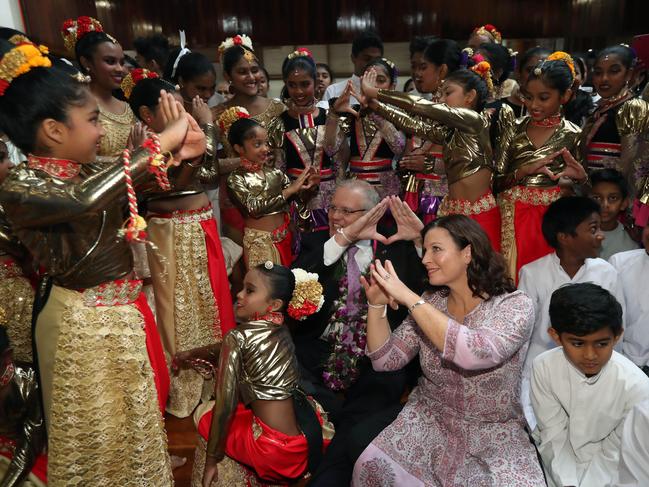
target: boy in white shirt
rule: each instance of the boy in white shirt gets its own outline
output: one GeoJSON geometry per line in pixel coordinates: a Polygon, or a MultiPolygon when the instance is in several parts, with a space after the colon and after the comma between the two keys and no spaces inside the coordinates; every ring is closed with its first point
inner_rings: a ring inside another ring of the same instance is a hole
{"type": "Polygon", "coordinates": [[[591,190],[590,197],[600,204],[601,228],[605,236],[599,257],[607,260],[616,253],[637,249],[639,244],[630,236],[625,227],[619,220],[620,214],[625,213],[629,205],[629,195],[628,184],[622,173],[614,169],[604,169],[591,174],[591,190]]]}
{"type": "Polygon", "coordinates": [[[617,479],[622,430],[626,416],[636,405],[649,397],[649,378],[633,363],[612,349],[622,334],[622,307],[608,291],[592,283],[580,283],[561,287],[553,293],[550,305],[551,326],[549,334],[559,347],[545,352],[534,359],[531,387],[532,403],[538,424],[533,433],[542,461],[549,487],[605,487],[617,479]]]}
{"type": "Polygon", "coordinates": [[[649,236],[649,225],[643,228],[642,241],[644,248],[615,254],[608,260],[616,269],[620,277],[626,302],[625,317],[625,333],[623,339],[623,353],[649,376],[649,236]]]}
{"type": "Polygon", "coordinates": [[[552,293],[564,284],[583,282],[594,282],[612,293],[624,308],[624,298],[621,284],[617,271],[606,261],[598,257],[603,237],[600,227],[599,204],[588,197],[563,197],[551,204],[543,218],[542,225],[543,237],[556,251],[524,266],[520,270],[518,288],[523,291],[533,300],[535,307],[535,322],[523,370],[523,376],[521,388],[521,403],[531,432],[536,425],[530,400],[529,387],[532,363],[539,354],[556,346],[547,332],[550,325],[549,306],[552,293]]]}

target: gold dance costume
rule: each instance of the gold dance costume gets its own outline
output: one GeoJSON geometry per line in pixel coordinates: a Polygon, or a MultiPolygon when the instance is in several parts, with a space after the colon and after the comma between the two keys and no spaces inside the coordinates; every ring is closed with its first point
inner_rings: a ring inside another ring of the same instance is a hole
{"type": "MultiPolygon", "coordinates": [[[[259,319],[240,324],[225,337],[221,350],[217,375],[216,400],[212,410],[201,415],[197,413],[195,417],[200,435],[207,441],[206,455],[221,461],[226,455],[236,461],[252,468],[259,477],[267,481],[280,482],[301,477],[307,470],[308,444],[304,434],[290,436],[269,427],[248,408],[255,400],[276,401],[289,399],[300,393],[298,389],[299,373],[293,342],[287,326],[263,319],[259,319]]],[[[315,401],[309,398],[309,404],[315,411],[322,428],[324,446],[333,436],[333,428],[327,420],[326,415],[315,401]]],[[[204,448],[204,442],[196,448],[204,448]]]]}
{"type": "Polygon", "coordinates": [[[28,256],[27,251],[12,233],[1,205],[0,208],[0,298],[7,317],[6,329],[12,345],[14,358],[19,361],[32,363],[32,331],[31,327],[32,313],[32,307],[34,299],[34,290],[30,281],[23,271],[22,264],[28,256]]]}
{"type": "Polygon", "coordinates": [[[0,487],[40,487],[46,485],[47,458],[44,452],[46,444],[45,426],[42,414],[36,374],[32,367],[27,364],[16,362],[14,375],[7,386],[7,394],[3,394],[0,410],[4,412],[0,417],[0,487]]]}
{"type": "MultiPolygon", "coordinates": [[[[231,239],[237,244],[242,245],[242,240],[244,225],[244,220],[239,210],[231,200],[227,190],[226,178],[222,177],[220,182],[219,199],[221,218],[221,227],[223,235],[231,239]]],[[[238,162],[234,165],[223,160],[228,157],[231,161],[238,157],[238,156],[227,140],[227,134],[220,133],[219,137],[219,141],[222,147],[222,158],[218,163],[219,174],[225,176],[238,166],[238,162]]],[[[250,117],[265,127],[275,118],[287,109],[283,103],[271,99],[266,109],[261,113],[250,117]]],[[[219,117],[225,109],[230,108],[231,105],[225,103],[212,108],[212,112],[214,116],[214,120],[218,120],[219,117]]]]}
{"type": "Polygon", "coordinates": [[[601,101],[599,107],[587,119],[582,132],[581,149],[585,164],[589,172],[605,168],[615,168],[625,176],[635,196],[633,211],[636,222],[639,226],[646,226],[649,221],[649,105],[644,99],[634,98],[630,93],[611,105],[601,101]]]}
{"type": "Polygon", "coordinates": [[[327,141],[325,149],[330,156],[338,158],[338,162],[344,177],[351,177],[363,180],[373,185],[381,198],[400,194],[400,180],[393,166],[395,160],[403,153],[406,139],[403,133],[396,129],[394,125],[376,114],[368,113],[361,113],[360,119],[346,115],[342,117],[330,110],[327,119],[327,126],[333,128],[333,137],[331,141],[327,141]]]}
{"type": "MultiPolygon", "coordinates": [[[[497,176],[495,185],[499,192],[498,197],[502,215],[502,252],[508,264],[512,278],[517,279],[518,272],[522,266],[554,251],[542,237],[541,228],[542,219],[549,205],[561,196],[558,183],[544,174],[538,173],[516,180],[514,175],[517,169],[533,163],[566,147],[576,159],[580,161],[579,142],[582,131],[575,125],[563,118],[549,139],[540,147],[534,147],[527,134],[527,127],[531,120],[529,116],[516,120],[513,112],[508,106],[502,105],[499,131],[501,138],[496,157],[497,176]]],[[[564,170],[567,165],[560,155],[547,168],[555,174],[564,170]]]]}
{"type": "MultiPolygon", "coordinates": [[[[147,218],[149,239],[155,244],[155,248],[147,247],[156,304],[156,318],[165,350],[169,356],[174,356],[177,352],[221,342],[223,335],[235,326],[233,308],[224,257],[212,209],[209,205],[204,208],[193,210],[181,210],[166,214],[150,213],[147,218]]],[[[168,176],[171,187],[170,191],[161,191],[156,183],[150,183],[141,189],[146,201],[154,201],[204,193],[204,185],[214,186],[218,183],[216,134],[212,123],[203,127],[207,142],[207,151],[202,160],[184,164],[169,169],[168,176]]],[[[213,391],[213,382],[204,380],[200,374],[193,370],[183,370],[177,375],[171,375],[169,398],[166,411],[180,418],[190,415],[201,399],[209,400],[213,391]]]]}
{"type": "Polygon", "coordinates": [[[125,103],[125,111],[121,114],[115,114],[103,108],[99,104],[99,122],[105,130],[105,134],[100,140],[96,161],[102,165],[115,162],[121,155],[123,150],[127,147],[128,140],[132,127],[136,124],[137,120],[129,105],[125,103]]]}
{"type": "Polygon", "coordinates": [[[237,206],[246,218],[258,218],[281,213],[285,215],[284,223],[272,232],[245,227],[243,239],[244,257],[248,268],[252,268],[259,264],[269,261],[287,266],[292,262],[291,245],[292,235],[288,227],[288,219],[289,205],[281,192],[291,184],[287,175],[278,169],[263,167],[260,174],[240,167],[231,172],[227,179],[227,186],[231,199],[237,206]]]}
{"type": "MultiPolygon", "coordinates": [[[[123,222],[126,193],[122,163],[113,164],[83,180],[66,179],[46,166],[20,165],[9,174],[0,191],[0,201],[15,234],[54,281],[47,302],[38,317],[35,339],[39,357],[45,416],[48,432],[48,486],[169,486],[173,483],[162,416],[156,390],[157,374],[154,370],[147,347],[152,317],[141,289],[141,282],[127,279],[133,268],[132,254],[129,244],[118,234],[123,222]]],[[[148,178],[149,151],[139,150],[132,154],[131,173],[135,185],[148,178]]]]}
{"type": "MultiPolygon", "coordinates": [[[[442,154],[449,186],[475,174],[479,171],[485,169],[493,172],[491,144],[489,136],[490,116],[488,111],[480,113],[470,109],[450,107],[442,103],[435,103],[425,99],[399,92],[379,90],[376,111],[397,126],[408,132],[443,146],[442,154]]],[[[500,250],[501,215],[489,187],[477,201],[451,199],[447,194],[440,207],[440,215],[456,213],[463,214],[477,221],[483,228],[489,237],[495,250],[500,250]]]]}

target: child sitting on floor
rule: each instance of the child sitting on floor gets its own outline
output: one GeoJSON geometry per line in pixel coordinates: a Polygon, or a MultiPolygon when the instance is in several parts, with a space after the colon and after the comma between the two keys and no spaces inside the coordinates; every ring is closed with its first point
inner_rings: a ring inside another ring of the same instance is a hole
{"type": "Polygon", "coordinates": [[[606,486],[617,477],[620,445],[624,420],[635,405],[649,397],[649,380],[638,367],[612,349],[622,334],[622,306],[608,291],[592,283],[581,283],[564,286],[553,293],[549,309],[552,327],[547,331],[559,347],[541,354],[534,360],[531,385],[532,404],[538,423],[533,433],[542,461],[549,487],[560,486],[606,486]]]}

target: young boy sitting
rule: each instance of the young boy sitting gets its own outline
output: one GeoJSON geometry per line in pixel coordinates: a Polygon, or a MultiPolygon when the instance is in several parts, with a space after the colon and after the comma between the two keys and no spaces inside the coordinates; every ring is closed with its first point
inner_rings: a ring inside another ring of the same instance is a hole
{"type": "Polygon", "coordinates": [[[620,446],[624,420],[634,406],[649,397],[649,378],[633,363],[612,349],[622,334],[622,307],[608,291],[592,283],[580,283],[561,287],[552,294],[549,310],[552,327],[547,331],[559,347],[542,353],[534,361],[532,374],[531,393],[533,407],[538,423],[533,435],[541,457],[549,487],[605,487],[617,478],[620,446]]]}
{"type": "Polygon", "coordinates": [[[611,257],[610,262],[617,271],[620,277],[626,302],[625,317],[625,326],[626,330],[623,339],[623,353],[649,376],[649,236],[649,226],[645,226],[642,233],[642,241],[644,248],[615,254],[611,257]]]}
{"type": "Polygon", "coordinates": [[[591,176],[592,189],[590,196],[601,206],[601,228],[605,237],[599,256],[607,261],[615,253],[638,249],[638,244],[629,234],[626,228],[620,221],[620,215],[624,215],[629,205],[629,194],[627,181],[621,173],[614,169],[606,169],[594,172],[591,176]]]}
{"type": "Polygon", "coordinates": [[[588,197],[563,197],[551,204],[543,218],[542,225],[543,237],[556,251],[522,267],[519,276],[519,288],[532,298],[535,305],[535,323],[523,370],[521,401],[530,430],[534,430],[535,422],[529,396],[529,384],[532,362],[541,353],[555,346],[547,332],[550,325],[549,310],[550,299],[554,291],[564,284],[583,282],[593,282],[610,291],[618,300],[624,309],[624,299],[621,282],[615,269],[606,261],[598,257],[603,237],[600,227],[599,205],[588,197]]]}

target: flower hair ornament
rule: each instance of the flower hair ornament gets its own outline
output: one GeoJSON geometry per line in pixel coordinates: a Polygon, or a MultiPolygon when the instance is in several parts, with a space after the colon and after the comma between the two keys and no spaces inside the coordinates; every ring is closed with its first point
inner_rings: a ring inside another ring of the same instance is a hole
{"type": "Polygon", "coordinates": [[[226,109],[222,113],[218,119],[218,124],[222,134],[226,137],[232,124],[236,121],[241,118],[251,118],[249,113],[244,107],[237,106],[226,109]]]}
{"type": "Polygon", "coordinates": [[[117,40],[109,34],[105,33],[101,24],[97,19],[87,16],[81,16],[76,19],[67,19],[62,25],[61,32],[66,49],[70,52],[74,52],[76,44],[82,37],[91,32],[104,32],[109,39],[115,44],[118,44],[117,40]]]}
{"type": "Polygon", "coordinates": [[[124,95],[127,100],[130,99],[133,90],[139,81],[146,79],[150,79],[159,78],[158,74],[147,69],[140,68],[136,68],[129,73],[121,82],[121,88],[124,95]]]}
{"type": "Polygon", "coordinates": [[[491,66],[489,62],[482,60],[470,68],[470,69],[484,79],[487,85],[490,94],[494,95],[494,87],[492,77],[491,66]]]}
{"type": "Polygon", "coordinates": [[[496,44],[502,44],[502,36],[495,26],[491,24],[485,24],[474,29],[473,33],[479,35],[486,35],[492,38],[496,44]]]}
{"type": "Polygon", "coordinates": [[[52,61],[46,56],[49,52],[47,46],[37,46],[30,42],[26,41],[18,44],[10,50],[6,52],[0,61],[0,96],[3,96],[13,80],[37,67],[41,67],[48,68],[52,66],[52,61]]]}
{"type": "Polygon", "coordinates": [[[226,40],[221,43],[218,48],[220,58],[226,50],[236,46],[242,47],[244,51],[243,58],[249,63],[258,62],[257,58],[254,52],[252,40],[251,38],[244,34],[239,34],[232,37],[226,38],[226,40]]]}
{"type": "Polygon", "coordinates": [[[313,56],[310,50],[306,48],[299,48],[294,51],[288,55],[288,59],[293,59],[297,57],[306,57],[313,58],[313,56]]]}
{"type": "Polygon", "coordinates": [[[539,63],[534,69],[534,74],[541,77],[543,68],[546,62],[555,61],[563,61],[568,67],[571,73],[573,80],[576,78],[576,73],[573,59],[568,53],[561,51],[556,51],[551,54],[544,60],[539,63]]]}
{"type": "Polygon", "coordinates": [[[300,321],[304,320],[309,316],[319,311],[322,307],[324,303],[323,289],[322,285],[318,280],[318,274],[308,272],[302,269],[297,268],[292,270],[295,278],[295,286],[291,300],[288,305],[287,310],[287,314],[291,317],[300,321]]]}

